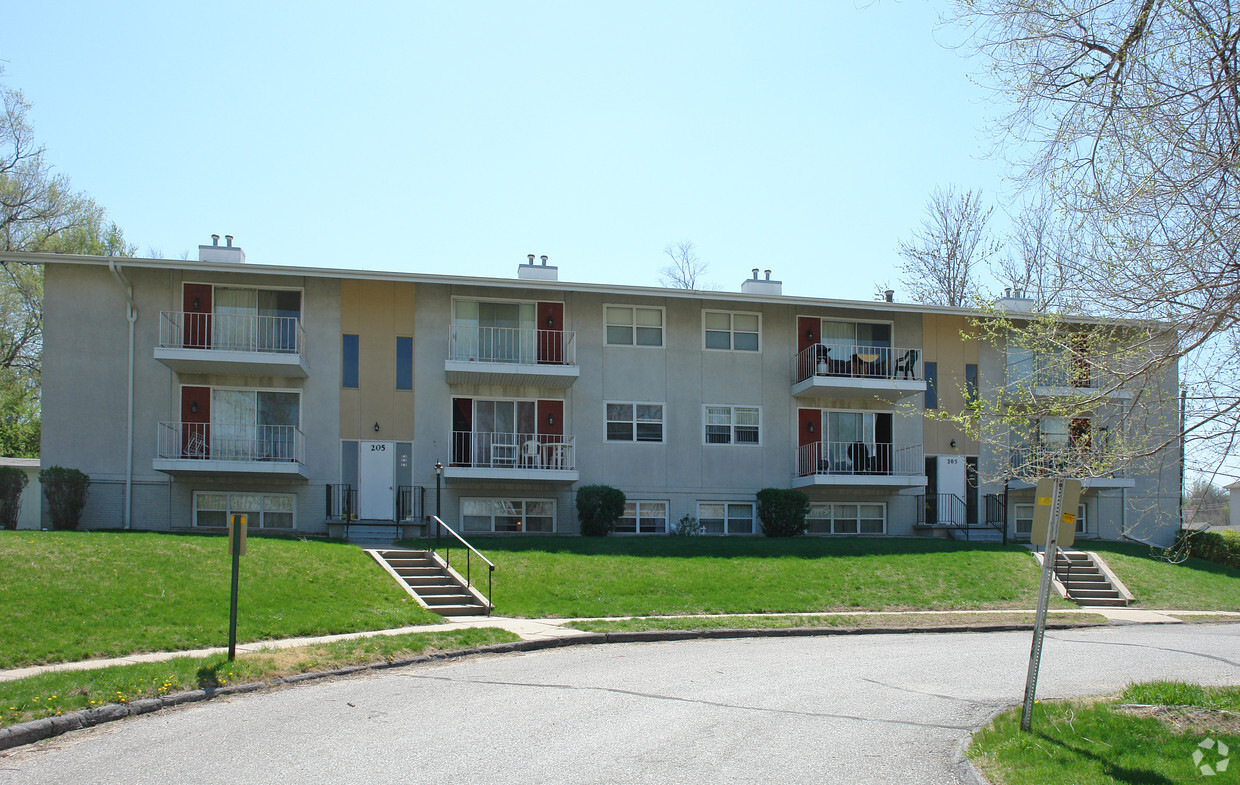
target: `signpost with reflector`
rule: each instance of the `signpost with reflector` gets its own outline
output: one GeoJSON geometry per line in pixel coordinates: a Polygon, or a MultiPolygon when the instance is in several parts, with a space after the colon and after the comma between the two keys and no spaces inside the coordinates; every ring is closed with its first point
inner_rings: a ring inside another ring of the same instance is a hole
{"type": "Polygon", "coordinates": [[[246,549],[247,514],[233,514],[229,520],[228,529],[228,549],[231,556],[231,585],[228,660],[232,662],[235,658],[240,556],[244,554],[246,549]]]}

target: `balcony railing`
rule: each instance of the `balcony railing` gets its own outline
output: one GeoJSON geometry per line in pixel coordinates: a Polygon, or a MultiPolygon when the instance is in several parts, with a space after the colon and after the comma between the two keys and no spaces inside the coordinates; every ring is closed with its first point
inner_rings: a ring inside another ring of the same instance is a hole
{"type": "Polygon", "coordinates": [[[925,470],[921,444],[868,443],[861,441],[846,442],[817,442],[797,447],[797,475],[802,477],[817,475],[920,476],[925,470]]]}
{"type": "Polygon", "coordinates": [[[537,470],[575,470],[575,438],[558,435],[500,432],[454,431],[452,437],[452,466],[475,468],[537,470]]]}
{"type": "Polygon", "coordinates": [[[160,344],[162,348],[250,352],[264,352],[305,355],[305,331],[298,318],[249,314],[222,314],[173,311],[160,313],[160,344]]]}
{"type": "Polygon", "coordinates": [[[812,377],[837,377],[907,381],[924,381],[921,350],[917,349],[882,346],[869,346],[834,343],[817,343],[806,348],[797,355],[794,366],[794,383],[803,381],[812,377]]]}
{"type": "Polygon", "coordinates": [[[1010,450],[1010,465],[1014,475],[1020,477],[1033,478],[1045,476],[1065,476],[1089,478],[1123,478],[1127,475],[1122,464],[1107,455],[1105,450],[1089,446],[1081,446],[1064,443],[1044,443],[1014,447],[1010,450]]]}
{"type": "Polygon", "coordinates": [[[304,434],[294,426],[249,425],[167,422],[159,422],[157,452],[160,459],[265,463],[304,463],[304,434]]]}
{"type": "Polygon", "coordinates": [[[560,365],[575,366],[575,332],[570,331],[523,328],[506,328],[451,325],[449,329],[449,360],[532,365],[560,365]]]}

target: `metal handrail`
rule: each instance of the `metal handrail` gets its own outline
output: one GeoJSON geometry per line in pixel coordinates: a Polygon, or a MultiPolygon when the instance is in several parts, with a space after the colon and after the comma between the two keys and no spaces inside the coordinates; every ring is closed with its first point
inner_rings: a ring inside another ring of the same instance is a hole
{"type": "Polygon", "coordinates": [[[458,325],[449,325],[449,359],[471,361],[522,364],[542,364],[576,366],[574,331],[458,325]]]}
{"type": "Polygon", "coordinates": [[[178,348],[295,354],[305,357],[305,330],[299,318],[293,317],[250,314],[230,314],[171,311],[161,311],[160,316],[160,348],[178,348]]]}
{"type": "Polygon", "coordinates": [[[797,477],[819,475],[872,475],[891,476],[920,475],[925,471],[921,445],[908,443],[867,443],[863,441],[815,442],[798,447],[796,454],[797,477]]]}
{"type": "Polygon", "coordinates": [[[452,463],[463,467],[509,469],[552,470],[571,470],[576,469],[574,455],[575,437],[551,434],[474,431],[452,431],[452,463]]]}
{"type": "Polygon", "coordinates": [[[815,343],[799,352],[794,361],[794,382],[800,382],[815,376],[884,379],[904,381],[924,381],[921,349],[914,348],[836,343],[815,343]]]}
{"type": "Polygon", "coordinates": [[[954,493],[925,493],[917,496],[917,525],[926,526],[946,526],[956,528],[965,532],[966,541],[969,537],[969,528],[967,518],[967,504],[961,497],[954,493]],[[934,520],[930,520],[929,512],[932,508],[934,512],[934,520]]]}
{"type": "Polygon", "coordinates": [[[160,421],[157,427],[157,456],[162,459],[178,459],[236,461],[251,463],[304,463],[305,436],[296,426],[248,425],[160,421]]]}
{"type": "Polygon", "coordinates": [[[487,610],[489,615],[495,606],[492,600],[492,575],[495,569],[495,564],[488,559],[458,533],[436,515],[429,515],[427,520],[435,523],[435,537],[430,546],[432,553],[437,553],[438,549],[442,547],[445,553],[445,562],[450,569],[451,565],[451,539],[446,547],[442,545],[441,535],[444,529],[466,548],[466,587],[472,587],[471,564],[471,554],[476,554],[488,567],[487,610]]]}

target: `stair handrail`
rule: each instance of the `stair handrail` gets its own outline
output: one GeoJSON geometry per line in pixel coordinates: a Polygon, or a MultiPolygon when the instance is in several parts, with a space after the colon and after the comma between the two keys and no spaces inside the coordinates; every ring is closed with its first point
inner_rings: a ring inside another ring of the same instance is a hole
{"type": "Polygon", "coordinates": [[[432,542],[428,536],[429,547],[432,553],[436,553],[438,548],[444,547],[445,555],[445,562],[450,569],[451,565],[451,539],[446,547],[441,546],[441,534],[444,529],[466,548],[466,588],[472,588],[471,567],[471,554],[476,554],[488,567],[488,587],[487,591],[488,615],[494,607],[492,599],[492,576],[496,565],[488,559],[471,544],[436,515],[429,515],[427,520],[432,521],[436,524],[435,538],[432,542]]]}

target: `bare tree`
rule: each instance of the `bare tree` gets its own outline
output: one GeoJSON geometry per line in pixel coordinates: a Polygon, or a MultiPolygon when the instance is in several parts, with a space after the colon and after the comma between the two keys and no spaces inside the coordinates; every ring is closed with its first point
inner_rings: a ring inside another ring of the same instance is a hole
{"type": "Polygon", "coordinates": [[[714,288],[704,281],[703,277],[709,265],[698,257],[694,243],[686,239],[675,243],[669,243],[663,250],[671,261],[660,270],[660,281],[664,287],[696,290],[714,288]]]}
{"type": "Polygon", "coordinates": [[[981,192],[969,190],[959,194],[950,186],[945,189],[937,187],[931,195],[921,227],[906,240],[900,242],[899,253],[904,260],[900,267],[900,285],[914,300],[921,303],[959,307],[966,306],[976,293],[974,267],[986,263],[998,250],[998,244],[989,235],[987,224],[993,209],[981,207],[981,192]]]}
{"type": "Polygon", "coordinates": [[[1154,390],[1140,379],[1157,379],[1180,373],[1185,395],[1183,437],[1189,444],[1189,460],[1225,465],[1240,426],[1240,375],[1233,372],[1240,349],[1240,18],[1240,3],[1230,0],[1172,2],[1164,0],[1061,0],[1053,4],[1026,0],[959,0],[952,20],[966,35],[963,45],[984,58],[987,77],[1008,109],[995,135],[1013,161],[1016,181],[1034,191],[1048,194],[1062,231],[1072,239],[1071,253],[1061,255],[1062,289],[1080,292],[1097,312],[1114,317],[1156,319],[1163,327],[1160,340],[1146,342],[1150,355],[1120,371],[1133,389],[1154,390]]]}

